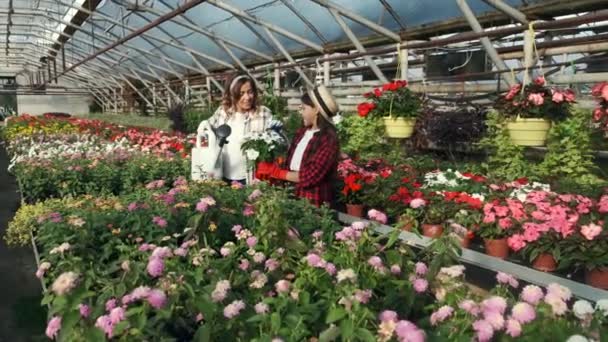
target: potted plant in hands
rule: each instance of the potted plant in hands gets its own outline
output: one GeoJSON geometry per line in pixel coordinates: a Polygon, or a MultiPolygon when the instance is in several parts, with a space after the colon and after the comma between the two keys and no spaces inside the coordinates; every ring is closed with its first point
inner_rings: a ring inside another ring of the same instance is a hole
{"type": "MultiPolygon", "coordinates": [[[[249,170],[257,169],[258,171],[272,167],[273,163],[286,154],[287,148],[285,139],[278,133],[274,130],[269,130],[262,132],[256,132],[246,136],[241,146],[241,149],[246,156],[249,170]]],[[[255,178],[265,181],[264,176],[257,172],[256,171],[255,178]]]]}
{"type": "Polygon", "coordinates": [[[412,92],[407,86],[407,81],[402,80],[398,80],[383,85],[382,89],[377,88],[370,92],[363,95],[372,102],[365,102],[358,105],[358,111],[360,116],[366,117],[370,114],[382,115],[385,126],[386,136],[392,138],[408,138],[413,134],[416,118],[421,109],[423,102],[419,95],[412,92]]]}
{"type": "Polygon", "coordinates": [[[570,89],[561,90],[556,88],[547,87],[544,77],[539,76],[531,83],[525,86],[518,84],[512,87],[504,97],[499,98],[495,104],[495,108],[504,115],[511,119],[507,124],[507,128],[514,144],[522,146],[544,146],[548,132],[551,126],[551,122],[565,119],[569,114],[571,105],[575,99],[574,92],[570,89]]]}

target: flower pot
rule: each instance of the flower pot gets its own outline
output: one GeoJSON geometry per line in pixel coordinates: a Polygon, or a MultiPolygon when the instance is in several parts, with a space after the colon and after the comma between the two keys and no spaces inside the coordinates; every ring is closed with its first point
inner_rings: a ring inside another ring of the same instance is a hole
{"type": "Polygon", "coordinates": [[[347,214],[353,216],[361,218],[363,218],[363,212],[364,206],[361,204],[346,204],[346,206],[347,214]]]}
{"type": "Polygon", "coordinates": [[[385,128],[385,133],[387,137],[392,138],[409,138],[413,134],[415,122],[415,119],[398,117],[392,117],[383,117],[385,128]]]}
{"type": "Polygon", "coordinates": [[[585,280],[588,285],[602,289],[608,290],[608,267],[601,267],[591,270],[585,270],[585,280]]]}
{"type": "Polygon", "coordinates": [[[530,118],[517,118],[517,119],[506,124],[512,141],[515,145],[524,146],[544,146],[546,141],[548,132],[551,126],[550,120],[530,118]]]}
{"type": "Polygon", "coordinates": [[[463,236],[465,237],[460,237],[460,243],[462,248],[468,248],[470,245],[471,238],[467,235],[463,236]]]}
{"type": "Polygon", "coordinates": [[[443,232],[443,226],[440,224],[423,224],[422,226],[423,234],[424,236],[432,238],[437,238],[441,236],[443,232]]]}
{"type": "Polygon", "coordinates": [[[509,254],[509,249],[506,238],[501,239],[485,239],[484,242],[486,253],[487,254],[501,259],[505,259],[509,254]]]}
{"type": "Polygon", "coordinates": [[[555,259],[552,254],[546,253],[542,253],[535,258],[532,263],[533,268],[544,272],[550,272],[555,271],[557,267],[557,263],[555,259]]]}

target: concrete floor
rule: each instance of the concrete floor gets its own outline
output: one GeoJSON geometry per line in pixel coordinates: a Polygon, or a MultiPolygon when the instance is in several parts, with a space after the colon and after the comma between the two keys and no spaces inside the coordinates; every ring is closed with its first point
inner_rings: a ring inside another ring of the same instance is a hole
{"type": "MultiPolygon", "coordinates": [[[[49,340],[44,337],[46,314],[44,308],[40,306],[41,294],[41,284],[34,275],[36,268],[34,256],[31,248],[20,248],[8,247],[2,237],[0,241],[0,342],[24,342],[49,340]]],[[[19,207],[20,201],[17,185],[14,178],[7,172],[8,158],[4,147],[0,145],[0,232],[3,237],[9,222],[19,207]]]]}

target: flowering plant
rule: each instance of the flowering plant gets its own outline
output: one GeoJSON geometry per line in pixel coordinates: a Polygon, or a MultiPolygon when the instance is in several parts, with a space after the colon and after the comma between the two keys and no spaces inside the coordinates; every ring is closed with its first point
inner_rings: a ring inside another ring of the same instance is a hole
{"type": "Polygon", "coordinates": [[[241,150],[244,152],[251,167],[259,162],[273,162],[278,158],[286,153],[286,142],[279,133],[273,130],[268,130],[263,132],[255,132],[245,137],[244,141],[241,146],[241,150]]]}
{"type": "Polygon", "coordinates": [[[494,107],[507,117],[536,118],[557,121],[562,120],[569,116],[571,104],[575,102],[575,97],[574,92],[570,89],[561,90],[561,89],[547,87],[544,77],[539,76],[531,83],[522,88],[521,84],[514,85],[505,96],[498,99],[494,107]]]}
{"type": "Polygon", "coordinates": [[[593,87],[592,94],[598,102],[598,106],[594,109],[593,114],[593,120],[599,124],[602,129],[608,133],[608,82],[602,82],[593,87]]]}
{"type": "Polygon", "coordinates": [[[508,237],[514,233],[514,230],[521,221],[528,217],[524,207],[523,203],[516,199],[506,198],[506,199],[498,195],[497,198],[486,202],[483,207],[483,212],[484,216],[480,225],[479,234],[483,239],[500,239],[508,237]]]}
{"type": "Polygon", "coordinates": [[[422,101],[419,95],[412,92],[407,86],[407,81],[397,80],[383,85],[381,89],[377,88],[370,92],[363,94],[370,102],[360,103],[357,108],[359,116],[366,117],[370,114],[380,116],[385,116],[411,118],[416,118],[422,106],[422,101]]]}

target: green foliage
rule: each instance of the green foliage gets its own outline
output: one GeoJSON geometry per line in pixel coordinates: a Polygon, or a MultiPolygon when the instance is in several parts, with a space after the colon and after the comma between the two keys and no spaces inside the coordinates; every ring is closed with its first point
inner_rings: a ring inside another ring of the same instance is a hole
{"type": "Polygon", "coordinates": [[[337,127],[342,151],[350,155],[358,155],[362,158],[367,158],[375,154],[382,153],[386,147],[386,143],[384,137],[384,125],[380,118],[364,118],[357,115],[347,115],[337,127]]]}
{"type": "Polygon", "coordinates": [[[479,142],[480,146],[487,149],[489,153],[487,160],[482,165],[486,173],[489,177],[504,181],[511,181],[520,177],[531,176],[530,167],[530,162],[524,158],[523,147],[513,144],[505,125],[505,118],[496,112],[492,112],[488,114],[488,118],[486,122],[488,127],[488,135],[479,142]]]}
{"type": "Polygon", "coordinates": [[[577,183],[587,185],[598,184],[602,181],[593,173],[597,171],[597,167],[594,163],[594,156],[591,144],[591,138],[592,128],[590,127],[591,117],[588,111],[577,110],[567,120],[554,124],[549,132],[547,147],[548,151],[545,155],[544,160],[535,168],[535,172],[538,176],[552,180],[566,178],[577,183]]]}
{"type": "Polygon", "coordinates": [[[208,106],[200,110],[190,109],[186,110],[184,114],[184,124],[186,133],[195,133],[201,121],[209,119],[215,112],[220,103],[215,104],[215,103],[210,106],[208,106]]]}

